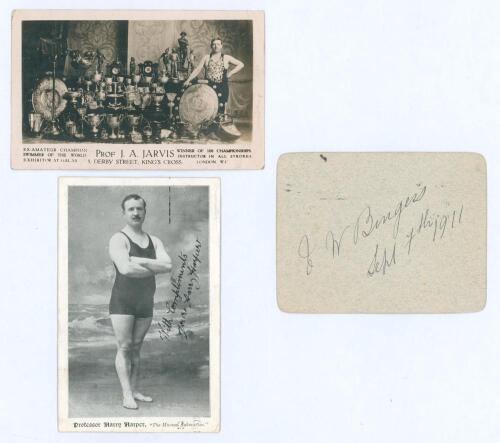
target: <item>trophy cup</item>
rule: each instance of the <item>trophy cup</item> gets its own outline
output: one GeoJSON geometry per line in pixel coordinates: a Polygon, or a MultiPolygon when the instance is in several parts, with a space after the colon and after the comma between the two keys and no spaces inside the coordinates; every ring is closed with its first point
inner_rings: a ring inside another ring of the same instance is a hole
{"type": "Polygon", "coordinates": [[[84,126],[85,116],[87,111],[87,107],[82,106],[82,107],[77,108],[77,112],[80,118],[80,132],[77,132],[73,135],[77,138],[81,139],[85,137],[84,130],[84,126]]]}
{"type": "Polygon", "coordinates": [[[106,95],[105,91],[101,90],[96,92],[96,96],[97,104],[98,108],[103,108],[103,104],[106,99],[106,95]]]}
{"type": "Polygon", "coordinates": [[[141,106],[142,100],[142,93],[139,91],[135,91],[135,93],[133,97],[133,103],[134,107],[138,108],[141,106]]]}
{"type": "Polygon", "coordinates": [[[38,137],[41,133],[43,121],[43,118],[41,114],[34,112],[30,112],[28,115],[29,127],[32,134],[38,137]]]}
{"type": "Polygon", "coordinates": [[[65,130],[68,136],[73,137],[76,135],[76,124],[74,121],[70,120],[67,120],[65,124],[65,130]]]}
{"type": "Polygon", "coordinates": [[[94,114],[87,114],[84,118],[87,123],[91,128],[91,134],[94,139],[97,139],[99,134],[99,130],[98,128],[104,119],[104,115],[94,114]]]}
{"type": "Polygon", "coordinates": [[[151,138],[151,137],[153,133],[151,126],[149,126],[149,125],[145,127],[143,131],[144,138],[146,143],[150,142],[151,138]]]}
{"type": "Polygon", "coordinates": [[[109,135],[109,139],[114,140],[118,138],[117,132],[116,134],[115,129],[118,129],[120,125],[122,119],[122,115],[118,115],[108,114],[106,120],[107,124],[111,130],[111,134],[109,135]]]}
{"type": "Polygon", "coordinates": [[[92,79],[95,84],[96,82],[96,84],[100,82],[102,78],[102,74],[101,73],[96,71],[93,75],[92,79]]]}
{"type": "Polygon", "coordinates": [[[159,80],[160,80],[160,82],[164,88],[167,82],[168,82],[169,78],[165,70],[164,72],[163,70],[162,75],[159,80]]]}
{"type": "Polygon", "coordinates": [[[159,121],[152,121],[151,124],[152,135],[153,143],[161,143],[161,122],[159,121]]]}
{"type": "Polygon", "coordinates": [[[127,115],[127,121],[130,128],[131,128],[129,134],[132,143],[141,143],[142,141],[142,136],[136,129],[140,124],[142,120],[142,116],[140,115],[136,115],[131,114],[127,115]]]}
{"type": "Polygon", "coordinates": [[[134,74],[133,77],[133,81],[135,85],[139,84],[141,79],[141,75],[139,74],[134,74]]]}
{"type": "Polygon", "coordinates": [[[149,107],[149,105],[151,101],[151,95],[149,92],[145,92],[141,94],[141,104],[140,106],[143,111],[145,110],[148,105],[149,107]]]}
{"type": "Polygon", "coordinates": [[[171,127],[173,127],[173,113],[174,101],[177,94],[178,93],[172,92],[167,92],[166,94],[168,102],[167,105],[169,109],[169,119],[171,127]]]}
{"type": "Polygon", "coordinates": [[[127,91],[123,94],[125,95],[126,103],[126,110],[131,111],[135,110],[134,105],[136,95],[135,91],[127,91]]]}
{"type": "Polygon", "coordinates": [[[66,97],[70,99],[71,105],[76,108],[77,100],[81,95],[81,92],[79,91],[70,90],[66,93],[66,97]]]}
{"type": "Polygon", "coordinates": [[[158,112],[162,111],[161,110],[161,104],[163,100],[164,96],[164,95],[160,93],[156,93],[152,95],[155,107],[155,111],[158,112]]]}
{"type": "Polygon", "coordinates": [[[86,79],[84,82],[86,87],[86,91],[87,93],[91,92],[91,87],[93,83],[94,82],[90,79],[86,79]]]}

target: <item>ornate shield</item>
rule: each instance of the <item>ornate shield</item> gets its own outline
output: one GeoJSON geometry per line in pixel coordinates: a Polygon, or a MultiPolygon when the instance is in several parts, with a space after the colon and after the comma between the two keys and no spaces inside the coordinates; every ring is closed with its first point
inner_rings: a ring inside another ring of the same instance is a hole
{"type": "Polygon", "coordinates": [[[211,121],[216,117],[218,109],[218,100],[217,95],[211,87],[205,84],[197,84],[189,87],[182,96],[179,105],[179,114],[182,122],[186,123],[196,128],[207,122],[211,121]]]}
{"type": "MultiPolygon", "coordinates": [[[[43,115],[44,119],[51,120],[52,116],[52,77],[44,77],[39,82],[35,88],[32,95],[32,100],[33,106],[36,112],[43,115]]],[[[59,115],[65,108],[66,104],[66,100],[63,96],[67,93],[67,88],[65,84],[62,80],[55,78],[55,117],[59,115]]]]}

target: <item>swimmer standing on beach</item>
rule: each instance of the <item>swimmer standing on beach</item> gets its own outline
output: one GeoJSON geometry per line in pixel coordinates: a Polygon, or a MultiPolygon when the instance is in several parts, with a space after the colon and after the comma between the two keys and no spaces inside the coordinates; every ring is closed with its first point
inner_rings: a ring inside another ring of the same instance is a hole
{"type": "Polygon", "coordinates": [[[123,407],[130,409],[138,409],[136,401],[153,402],[152,398],[139,392],[138,385],[140,362],[140,350],[146,334],[150,327],[153,315],[154,295],[156,289],[155,274],[170,272],[172,266],[171,260],[162,243],[158,238],[145,233],[142,229],[146,213],[146,201],[137,194],[130,194],[123,199],[121,206],[126,225],[121,231],[116,233],[111,237],[109,245],[109,253],[115,267],[116,275],[109,307],[109,311],[113,328],[117,342],[117,352],[115,362],[116,369],[123,393],[123,407]]]}

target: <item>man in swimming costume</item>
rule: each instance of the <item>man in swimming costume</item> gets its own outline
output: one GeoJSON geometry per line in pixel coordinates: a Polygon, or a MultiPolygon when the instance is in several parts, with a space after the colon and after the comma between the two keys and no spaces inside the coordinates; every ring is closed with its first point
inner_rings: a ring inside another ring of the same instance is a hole
{"type": "Polygon", "coordinates": [[[117,352],[115,362],[116,369],[123,393],[123,407],[131,409],[138,409],[136,401],[151,402],[152,398],[139,392],[138,385],[141,346],[152,321],[153,313],[154,295],[156,287],[155,274],[166,273],[171,270],[171,260],[162,243],[157,237],[151,236],[144,232],[142,228],[146,213],[146,203],[143,198],[136,194],[130,194],[123,199],[121,206],[126,225],[121,231],[114,234],[110,240],[109,247],[109,253],[115,267],[116,275],[111,297],[109,309],[111,320],[117,343],[117,352]]]}
{"type": "Polygon", "coordinates": [[[226,104],[229,97],[229,92],[228,79],[240,71],[244,66],[243,62],[227,54],[222,54],[223,43],[221,37],[217,37],[211,40],[211,53],[204,56],[185,82],[183,86],[188,86],[199,74],[205,67],[205,79],[211,82],[218,95],[219,101],[219,112],[224,113],[226,104]],[[229,65],[235,66],[229,71],[229,65]]]}

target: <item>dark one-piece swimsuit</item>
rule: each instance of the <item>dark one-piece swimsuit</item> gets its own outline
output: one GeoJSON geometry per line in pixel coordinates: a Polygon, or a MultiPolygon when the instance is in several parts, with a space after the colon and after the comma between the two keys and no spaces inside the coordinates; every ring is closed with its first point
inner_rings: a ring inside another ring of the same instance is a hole
{"type": "MultiPolygon", "coordinates": [[[[116,275],[111,297],[109,308],[109,313],[114,314],[133,315],[138,318],[145,318],[152,317],[153,313],[154,295],[156,287],[155,277],[154,275],[144,278],[132,278],[121,274],[115,264],[116,275]]],[[[141,247],[130,239],[131,238],[123,232],[119,231],[126,236],[130,244],[129,256],[156,259],[156,254],[154,245],[149,235],[148,236],[149,242],[146,248],[141,247]]]]}

